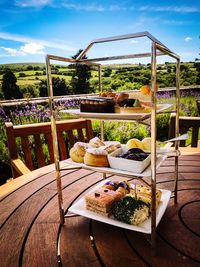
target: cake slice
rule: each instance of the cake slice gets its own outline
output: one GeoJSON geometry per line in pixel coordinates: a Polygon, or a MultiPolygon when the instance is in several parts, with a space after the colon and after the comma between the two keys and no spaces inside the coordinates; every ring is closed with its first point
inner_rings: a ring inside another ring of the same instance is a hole
{"type": "Polygon", "coordinates": [[[122,194],[118,192],[108,189],[104,188],[101,188],[89,193],[85,196],[86,208],[87,209],[89,210],[105,216],[109,216],[111,214],[114,202],[118,200],[122,197],[122,194]]]}

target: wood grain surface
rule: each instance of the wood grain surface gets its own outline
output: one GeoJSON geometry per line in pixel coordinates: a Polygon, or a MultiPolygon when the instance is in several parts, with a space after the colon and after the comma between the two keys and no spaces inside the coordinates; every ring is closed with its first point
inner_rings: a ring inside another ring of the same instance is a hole
{"type": "MultiPolygon", "coordinates": [[[[60,225],[54,165],[47,166],[20,177],[0,187],[0,267],[8,267],[21,266],[34,267],[75,266],[79,267],[86,266],[134,267],[153,266],[158,267],[162,266],[191,267],[200,266],[200,172],[200,152],[193,155],[181,155],[179,162],[179,181],[178,204],[174,207],[173,193],[166,211],[157,229],[157,253],[153,255],[149,241],[150,236],[116,227],[76,215],[70,214],[68,209],[72,203],[81,197],[103,178],[101,174],[87,170],[68,170],[62,171],[62,183],[64,203],[64,209],[67,216],[64,225],[60,225]]],[[[157,183],[158,188],[173,190],[174,168],[174,159],[169,157],[158,170],[157,183]]],[[[124,180],[123,177],[113,176],[109,179],[118,180],[124,180]]]]}

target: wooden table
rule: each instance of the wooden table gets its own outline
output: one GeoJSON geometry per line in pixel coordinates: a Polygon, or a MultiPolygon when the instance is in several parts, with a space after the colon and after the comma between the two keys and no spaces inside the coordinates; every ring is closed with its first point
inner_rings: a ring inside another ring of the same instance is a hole
{"type": "MultiPolygon", "coordinates": [[[[122,266],[126,267],[139,266],[169,266],[186,267],[199,266],[200,262],[200,184],[200,148],[185,151],[185,155],[180,156],[179,167],[179,182],[178,205],[174,206],[172,197],[165,213],[157,229],[157,255],[153,257],[147,235],[119,228],[79,216],[67,216],[65,225],[61,226],[59,222],[59,213],[57,201],[57,194],[54,169],[54,165],[47,166],[20,177],[0,187],[0,267],[25,266],[33,267],[58,266],[58,262],[62,262],[62,266],[75,266],[79,267],[86,266],[122,266]],[[60,235],[60,251],[57,247],[57,240],[60,235]]],[[[64,207],[66,214],[69,206],[102,179],[102,174],[80,169],[82,170],[67,170],[62,172],[64,207]]],[[[158,170],[157,183],[160,188],[173,190],[174,159],[169,157],[158,170]]],[[[115,176],[111,179],[123,179],[115,176]]]]}

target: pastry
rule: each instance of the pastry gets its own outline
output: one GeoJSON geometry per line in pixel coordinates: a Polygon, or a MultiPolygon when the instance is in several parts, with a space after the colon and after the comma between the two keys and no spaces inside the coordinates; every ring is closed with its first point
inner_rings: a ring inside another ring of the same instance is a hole
{"type": "Polygon", "coordinates": [[[119,183],[118,182],[118,187],[116,191],[122,194],[122,196],[124,196],[128,193],[130,192],[130,186],[128,182],[124,181],[119,183]]]}
{"type": "Polygon", "coordinates": [[[121,147],[121,143],[116,141],[106,141],[105,144],[106,145],[101,147],[101,148],[107,151],[109,154],[113,152],[117,149],[121,147]]]}
{"type": "MultiPolygon", "coordinates": [[[[151,151],[151,137],[147,137],[142,140],[143,148],[145,150],[151,151]]],[[[156,147],[159,148],[158,142],[157,144],[156,142],[156,147]]]]}
{"type": "Polygon", "coordinates": [[[100,96],[103,97],[110,97],[114,98],[116,95],[116,93],[109,91],[108,92],[104,91],[101,93],[100,92],[100,96]]]}
{"type": "MultiPolygon", "coordinates": [[[[151,196],[151,189],[145,186],[144,186],[140,185],[142,186],[137,186],[136,189],[137,189],[137,193],[143,193],[151,196]]],[[[160,203],[162,193],[161,190],[157,189],[156,190],[156,198],[159,204],[159,201],[160,203]]]]}
{"type": "MultiPolygon", "coordinates": [[[[130,190],[130,194],[134,197],[144,202],[150,207],[151,207],[152,198],[151,189],[145,186],[141,185],[142,186],[137,186],[136,189],[137,190],[133,189],[130,190]]],[[[162,196],[161,190],[157,189],[156,190],[156,206],[157,208],[159,204],[161,199],[161,194],[162,196]]]]}
{"type": "Polygon", "coordinates": [[[109,97],[90,97],[86,98],[82,98],[80,102],[80,111],[82,112],[86,112],[103,113],[114,113],[114,101],[112,97],[108,98],[109,97]]]}
{"type": "Polygon", "coordinates": [[[143,85],[140,89],[142,95],[150,95],[151,93],[151,89],[149,85],[143,85]]]}
{"type": "Polygon", "coordinates": [[[120,113],[124,113],[128,114],[133,113],[148,113],[152,110],[150,108],[142,107],[120,107],[120,113]]]}
{"type": "Polygon", "coordinates": [[[84,163],[87,165],[99,167],[107,167],[109,166],[108,157],[107,159],[108,152],[102,149],[98,148],[88,148],[86,151],[84,158],[84,163]]]}
{"type": "Polygon", "coordinates": [[[111,213],[113,206],[114,202],[120,199],[123,196],[118,192],[105,188],[102,187],[90,193],[89,193],[85,196],[86,208],[87,209],[97,213],[101,214],[105,216],[109,216],[111,213]]]}
{"type": "Polygon", "coordinates": [[[125,93],[118,93],[115,98],[114,101],[116,104],[121,105],[121,102],[124,100],[129,98],[129,94],[125,93]]]}
{"type": "Polygon", "coordinates": [[[151,150],[151,137],[147,137],[142,140],[143,149],[146,150],[151,150]]]}
{"type": "Polygon", "coordinates": [[[89,144],[91,147],[98,148],[102,146],[106,146],[105,145],[98,137],[96,137],[92,138],[89,142],[89,144]]]}
{"type": "Polygon", "coordinates": [[[84,156],[86,152],[86,149],[90,146],[86,143],[82,142],[77,142],[77,144],[76,142],[72,148],[71,148],[69,153],[70,157],[74,162],[83,163],[84,161],[84,156]]]}
{"type": "Polygon", "coordinates": [[[143,143],[138,139],[135,138],[131,139],[127,142],[126,147],[129,149],[134,148],[138,148],[143,149],[143,143]]]}
{"type": "Polygon", "coordinates": [[[142,106],[139,100],[134,98],[127,98],[129,99],[124,99],[124,100],[120,102],[119,107],[120,105],[119,111],[120,109],[120,113],[138,113],[138,112],[142,113],[149,112],[149,109],[146,108],[142,106]]]}
{"type": "Polygon", "coordinates": [[[152,106],[151,99],[151,87],[149,85],[145,85],[140,88],[140,91],[137,91],[130,93],[130,97],[131,97],[135,98],[139,100],[142,107],[147,108],[144,110],[150,110],[151,104],[152,106]]]}
{"type": "Polygon", "coordinates": [[[152,103],[151,102],[151,89],[149,85],[145,85],[141,87],[140,90],[140,95],[139,99],[141,103],[142,106],[147,107],[151,107],[152,103]]]}
{"type": "Polygon", "coordinates": [[[107,182],[101,187],[106,188],[111,190],[115,190],[113,191],[117,190],[119,182],[107,181],[109,182],[107,182]]]}

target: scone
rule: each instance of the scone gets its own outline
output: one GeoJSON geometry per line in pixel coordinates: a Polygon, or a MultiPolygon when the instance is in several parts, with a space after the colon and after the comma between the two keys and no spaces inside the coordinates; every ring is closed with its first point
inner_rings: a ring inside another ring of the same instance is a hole
{"type": "Polygon", "coordinates": [[[106,141],[105,144],[105,146],[103,146],[100,148],[106,150],[109,154],[113,152],[117,149],[121,147],[121,143],[116,141],[106,141]]]}
{"type": "Polygon", "coordinates": [[[86,151],[84,158],[84,162],[86,165],[100,167],[107,167],[109,166],[108,157],[107,159],[108,152],[102,149],[98,148],[88,148],[86,151]]]}
{"type": "Polygon", "coordinates": [[[92,138],[89,142],[89,145],[94,148],[99,148],[101,146],[105,146],[105,144],[97,137],[92,138]]]}
{"type": "Polygon", "coordinates": [[[143,148],[145,150],[151,150],[151,137],[147,137],[142,140],[143,148]]]}
{"type": "Polygon", "coordinates": [[[75,162],[79,163],[83,163],[84,161],[84,156],[86,152],[86,149],[90,146],[86,143],[82,142],[79,142],[75,143],[73,147],[70,150],[69,154],[71,159],[75,162]]]}
{"type": "MultiPolygon", "coordinates": [[[[151,137],[147,137],[142,140],[143,148],[145,150],[151,151],[151,137]]],[[[159,148],[159,146],[157,142],[156,143],[156,148],[159,148]]]]}
{"type": "Polygon", "coordinates": [[[135,138],[134,138],[132,139],[131,139],[127,142],[126,147],[129,149],[134,148],[138,148],[143,149],[143,143],[139,140],[135,138]]]}

